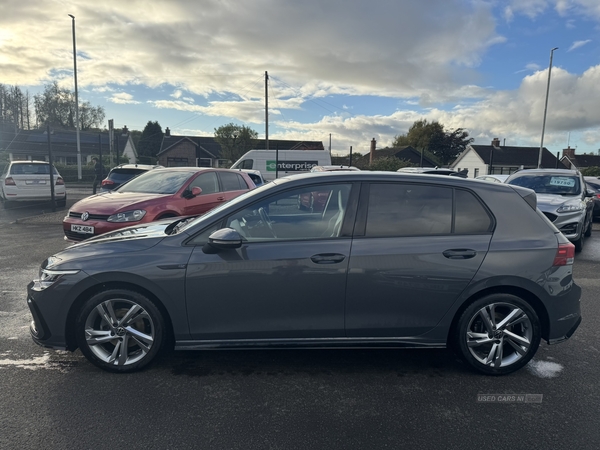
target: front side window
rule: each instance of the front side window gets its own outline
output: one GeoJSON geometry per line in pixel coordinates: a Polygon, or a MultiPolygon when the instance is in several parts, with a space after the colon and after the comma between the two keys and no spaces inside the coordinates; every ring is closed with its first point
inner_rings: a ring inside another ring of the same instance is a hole
{"type": "Polygon", "coordinates": [[[245,209],[234,214],[227,219],[226,226],[237,230],[245,241],[329,239],[339,237],[347,208],[351,188],[351,184],[334,184],[305,187],[287,191],[260,201],[245,209]]]}
{"type": "Polygon", "coordinates": [[[202,173],[191,182],[188,188],[191,190],[194,187],[200,187],[202,191],[200,195],[211,194],[219,192],[219,186],[217,177],[216,172],[210,172],[202,173]]]}

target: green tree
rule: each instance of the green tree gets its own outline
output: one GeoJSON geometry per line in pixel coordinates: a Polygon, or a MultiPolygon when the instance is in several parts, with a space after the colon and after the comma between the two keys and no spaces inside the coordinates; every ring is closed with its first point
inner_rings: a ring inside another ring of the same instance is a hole
{"type": "Polygon", "coordinates": [[[247,126],[241,126],[230,123],[215,129],[214,137],[221,147],[221,155],[223,159],[226,159],[233,163],[255,146],[256,140],[258,137],[258,133],[247,126]]]}
{"type": "Polygon", "coordinates": [[[581,170],[582,175],[587,176],[589,176],[600,177],[600,167],[595,166],[591,166],[581,170]]]}
{"type": "Polygon", "coordinates": [[[409,145],[420,151],[427,151],[434,155],[444,165],[448,164],[454,159],[465,149],[467,145],[473,142],[473,138],[469,138],[468,132],[462,128],[449,131],[445,130],[443,125],[436,121],[430,123],[425,119],[421,120],[415,121],[406,134],[396,136],[393,143],[394,148],[409,145]]]}
{"type": "Polygon", "coordinates": [[[163,138],[163,131],[158,121],[148,121],[144,129],[141,134],[140,138],[136,147],[139,156],[156,157],[160,150],[163,138]]]}
{"type": "MultiPolygon", "coordinates": [[[[46,85],[43,92],[34,96],[34,106],[37,126],[41,128],[46,125],[67,129],[75,129],[76,108],[75,97],[73,92],[68,89],[60,87],[56,81],[46,85]]],[[[104,109],[100,106],[94,107],[88,102],[84,102],[79,105],[79,125],[81,130],[87,130],[100,127],[105,117],[104,109]]]]}

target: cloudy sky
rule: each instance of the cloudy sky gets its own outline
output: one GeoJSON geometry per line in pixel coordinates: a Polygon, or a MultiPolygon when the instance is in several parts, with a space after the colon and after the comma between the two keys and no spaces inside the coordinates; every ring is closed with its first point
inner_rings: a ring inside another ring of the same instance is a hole
{"type": "Polygon", "coordinates": [[[539,146],[551,48],[555,47],[544,145],[555,153],[569,145],[582,153],[600,150],[600,0],[132,0],[72,1],[50,0],[2,0],[0,7],[0,84],[16,84],[34,94],[54,79],[73,90],[73,72],[71,14],[76,17],[79,99],[105,108],[107,120],[113,118],[116,126],[142,130],[148,120],[156,120],[175,134],[212,136],[215,128],[230,122],[254,128],[262,139],[265,134],[265,70],[269,75],[269,138],[319,140],[336,152],[367,151],[372,137],[380,148],[391,144],[396,135],[405,133],[416,119],[437,120],[447,128],[466,128],[477,144],[487,144],[496,136],[510,145],[539,146]]]}

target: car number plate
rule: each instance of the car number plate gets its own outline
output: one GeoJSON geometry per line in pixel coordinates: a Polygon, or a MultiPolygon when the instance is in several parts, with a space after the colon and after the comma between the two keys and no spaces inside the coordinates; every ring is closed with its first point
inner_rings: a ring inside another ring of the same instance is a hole
{"type": "Polygon", "coordinates": [[[88,226],[76,225],[72,224],[71,227],[71,231],[79,233],[88,234],[94,234],[94,227],[92,226],[88,226]]]}
{"type": "Polygon", "coordinates": [[[29,185],[45,185],[46,183],[46,181],[44,180],[26,180],[26,184],[29,185]]]}

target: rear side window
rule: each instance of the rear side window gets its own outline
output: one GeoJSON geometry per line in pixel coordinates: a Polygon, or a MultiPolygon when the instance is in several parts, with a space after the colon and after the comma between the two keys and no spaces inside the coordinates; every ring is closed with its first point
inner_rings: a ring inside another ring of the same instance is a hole
{"type": "Polygon", "coordinates": [[[492,223],[491,219],[486,210],[478,199],[470,192],[456,189],[455,194],[455,225],[454,232],[457,234],[472,234],[485,233],[491,231],[492,223]]]}
{"type": "Polygon", "coordinates": [[[395,184],[372,184],[370,188],[366,227],[366,237],[387,237],[447,234],[451,232],[452,222],[452,189],[443,187],[393,183],[395,184]]]}
{"type": "Polygon", "coordinates": [[[389,184],[371,184],[369,192],[369,200],[366,223],[365,236],[370,237],[397,237],[453,234],[477,234],[491,232],[493,225],[493,221],[487,210],[475,195],[468,191],[448,187],[391,183],[389,184]]]}
{"type": "Polygon", "coordinates": [[[223,191],[232,191],[244,189],[248,189],[248,187],[243,179],[239,174],[230,172],[220,172],[219,175],[221,179],[222,187],[223,191]]]}

